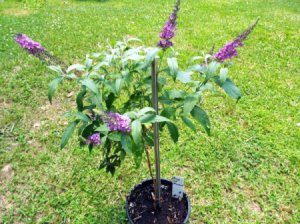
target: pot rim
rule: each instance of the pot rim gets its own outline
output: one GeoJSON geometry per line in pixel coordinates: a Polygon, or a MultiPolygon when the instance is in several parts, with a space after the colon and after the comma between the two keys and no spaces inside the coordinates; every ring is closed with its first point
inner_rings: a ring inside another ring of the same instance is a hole
{"type": "MultiPolygon", "coordinates": [[[[126,198],[126,212],[128,220],[130,224],[135,224],[132,220],[129,214],[129,208],[128,199],[129,197],[133,192],[136,188],[148,182],[153,181],[153,179],[147,179],[145,180],[144,180],[140,183],[134,186],[126,198]]],[[[191,206],[190,201],[186,192],[184,190],[183,194],[186,199],[188,207],[187,211],[187,215],[183,223],[184,224],[188,223],[188,221],[191,211],[191,206]]],[[[169,180],[164,178],[161,178],[161,180],[166,182],[173,183],[169,180]]]]}

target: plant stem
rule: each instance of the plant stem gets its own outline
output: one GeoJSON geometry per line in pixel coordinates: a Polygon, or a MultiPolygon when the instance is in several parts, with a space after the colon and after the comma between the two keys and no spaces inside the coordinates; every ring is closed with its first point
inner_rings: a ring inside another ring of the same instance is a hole
{"type": "MultiPolygon", "coordinates": [[[[152,171],[152,167],[150,159],[149,152],[147,146],[145,146],[145,152],[146,154],[148,167],[150,174],[151,177],[153,182],[154,194],[157,195],[156,186],[155,188],[156,184],[156,179],[155,181],[154,176],[152,171]]],[[[155,210],[157,207],[157,202],[155,201],[157,201],[155,197],[154,206],[155,210]]]]}
{"type": "MultiPolygon", "coordinates": [[[[156,174],[155,189],[156,208],[160,208],[161,206],[161,200],[160,202],[161,196],[161,187],[160,166],[160,162],[159,141],[159,125],[157,122],[153,124],[154,134],[154,142],[155,162],[155,168],[156,174]]],[[[151,69],[152,71],[152,105],[156,112],[157,115],[158,113],[158,94],[157,67],[157,60],[155,59],[153,60],[151,69]]]]}
{"type": "Polygon", "coordinates": [[[154,176],[152,171],[152,167],[150,159],[149,152],[147,146],[145,146],[145,152],[146,154],[148,167],[150,175],[153,181],[154,181],[154,176]]]}
{"type": "MultiPolygon", "coordinates": [[[[156,195],[156,182],[152,171],[152,167],[149,153],[148,149],[149,149],[147,145],[146,144],[144,149],[146,154],[146,155],[148,167],[151,178],[153,182],[153,186],[155,195],[156,195]]],[[[146,129],[143,125],[143,135],[146,135],[146,129]]],[[[156,199],[155,197],[154,207],[156,210],[156,199]]]]}

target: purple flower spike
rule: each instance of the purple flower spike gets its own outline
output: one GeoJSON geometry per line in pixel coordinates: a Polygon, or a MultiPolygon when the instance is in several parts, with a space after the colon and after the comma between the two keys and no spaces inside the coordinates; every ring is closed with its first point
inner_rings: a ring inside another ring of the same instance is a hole
{"type": "Polygon", "coordinates": [[[228,43],[222,48],[212,57],[214,60],[218,60],[219,62],[223,63],[225,60],[230,59],[233,57],[237,57],[238,55],[238,53],[236,49],[237,47],[241,47],[243,46],[243,42],[248,36],[257,24],[259,19],[257,19],[255,23],[254,23],[245,30],[244,32],[231,42],[228,43]]]}
{"type": "Polygon", "coordinates": [[[39,43],[34,41],[26,35],[24,34],[18,34],[15,36],[15,40],[19,45],[19,46],[25,50],[29,53],[38,58],[42,61],[45,62],[50,65],[56,65],[54,66],[60,65],[65,72],[68,66],[63,62],[63,61],[46,51],[46,49],[42,47],[43,46],[39,43]]]}
{"type": "Polygon", "coordinates": [[[88,137],[87,141],[86,139],[86,144],[90,145],[91,144],[92,144],[94,148],[96,146],[100,144],[101,144],[101,140],[100,135],[99,133],[95,133],[88,137]]]}
{"type": "Polygon", "coordinates": [[[228,43],[213,56],[213,59],[215,59],[221,62],[221,63],[228,59],[230,59],[235,56],[236,57],[238,56],[238,52],[237,52],[236,48],[239,47],[243,46],[243,44],[239,37],[237,39],[233,41],[228,43]]]}
{"type": "Polygon", "coordinates": [[[24,34],[18,34],[15,36],[15,40],[21,47],[29,52],[34,55],[45,51],[45,49],[39,43],[34,41],[26,35],[24,34]]]}
{"type": "Polygon", "coordinates": [[[173,11],[169,17],[167,22],[165,24],[159,36],[160,36],[161,40],[158,42],[157,46],[161,47],[161,48],[165,49],[174,45],[173,44],[170,40],[171,39],[175,36],[175,31],[177,30],[176,25],[177,25],[176,21],[177,17],[177,12],[178,14],[179,8],[180,0],[177,0],[173,11]]]}
{"type": "Polygon", "coordinates": [[[106,114],[102,116],[102,119],[106,125],[107,125],[110,131],[118,131],[126,133],[129,133],[131,130],[130,123],[131,121],[129,117],[115,113],[111,112],[107,112],[106,114]]]}

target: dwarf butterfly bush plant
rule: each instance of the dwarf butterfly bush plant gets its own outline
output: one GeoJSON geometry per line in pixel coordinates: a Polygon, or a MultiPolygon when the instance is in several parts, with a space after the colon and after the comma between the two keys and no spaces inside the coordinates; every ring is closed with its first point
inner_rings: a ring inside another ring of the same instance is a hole
{"type": "MultiPolygon", "coordinates": [[[[196,122],[201,125],[207,134],[210,134],[211,127],[208,115],[201,105],[206,91],[213,91],[217,88],[221,89],[235,100],[239,100],[241,96],[240,91],[228,77],[228,69],[230,60],[237,55],[237,47],[241,47],[246,39],[257,23],[257,21],[236,38],[227,44],[217,52],[193,57],[187,67],[184,68],[178,65],[177,54],[173,47],[174,43],[170,40],[175,37],[180,1],[178,0],[171,14],[162,29],[157,47],[144,47],[139,39],[127,38],[114,44],[108,44],[100,53],[88,54],[83,64],[74,64],[65,68],[58,66],[48,66],[59,75],[49,84],[48,96],[51,103],[54,94],[59,85],[66,80],[76,81],[80,89],[76,97],[76,108],[72,111],[67,113],[70,122],[62,137],[61,148],[65,147],[72,134],[77,128],[78,139],[82,147],[87,147],[91,150],[102,150],[102,159],[98,168],[104,168],[113,175],[116,169],[124,159],[126,155],[132,156],[137,166],[141,163],[143,153],[147,147],[152,147],[154,143],[152,124],[159,121],[161,131],[166,128],[174,142],[178,142],[179,134],[177,125],[180,121],[191,130],[196,131],[196,122]],[[158,60],[158,87],[159,115],[152,106],[151,97],[151,66],[154,60],[158,60]]],[[[20,46],[33,55],[48,55],[43,47],[29,38],[20,34],[15,37],[20,46]]]]}

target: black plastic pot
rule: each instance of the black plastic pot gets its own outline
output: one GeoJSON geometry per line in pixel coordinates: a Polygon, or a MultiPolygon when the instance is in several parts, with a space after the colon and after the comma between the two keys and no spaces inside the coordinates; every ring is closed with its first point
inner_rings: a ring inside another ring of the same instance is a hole
{"type": "MultiPolygon", "coordinates": [[[[126,203],[126,211],[129,223],[131,224],[135,224],[135,223],[130,216],[129,208],[129,204],[131,197],[136,191],[154,183],[152,179],[148,179],[135,186],[130,193],[127,198],[126,203]]],[[[182,200],[185,201],[185,202],[187,206],[187,214],[183,223],[183,224],[187,224],[190,215],[191,209],[190,202],[186,193],[184,191],[182,200]]],[[[166,179],[161,179],[162,186],[163,185],[167,185],[172,186],[172,182],[166,179]]]]}

